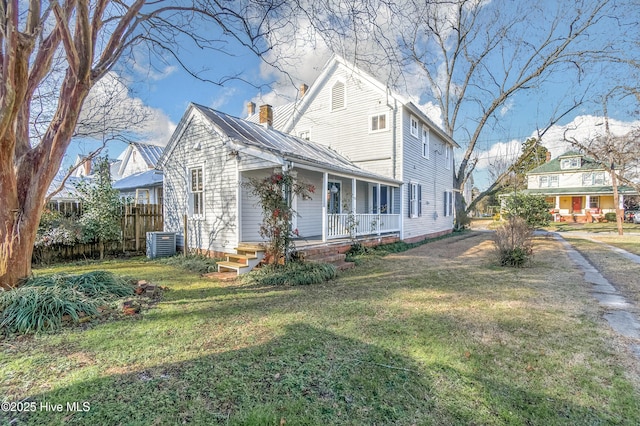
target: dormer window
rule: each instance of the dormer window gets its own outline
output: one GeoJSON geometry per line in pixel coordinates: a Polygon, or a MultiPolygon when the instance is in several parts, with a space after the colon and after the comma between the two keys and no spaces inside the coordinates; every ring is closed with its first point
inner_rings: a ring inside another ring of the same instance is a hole
{"type": "Polygon", "coordinates": [[[345,85],[342,81],[337,81],[333,86],[331,92],[331,111],[339,110],[345,108],[346,104],[345,99],[345,85]]]}
{"type": "Polygon", "coordinates": [[[569,158],[565,158],[561,159],[561,169],[565,170],[566,169],[577,169],[581,167],[581,162],[579,157],[573,157],[569,158]]]}

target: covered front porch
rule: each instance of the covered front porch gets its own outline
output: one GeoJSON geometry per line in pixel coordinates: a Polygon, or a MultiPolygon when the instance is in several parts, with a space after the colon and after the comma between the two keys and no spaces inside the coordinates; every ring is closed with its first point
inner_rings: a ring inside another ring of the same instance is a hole
{"type": "MultiPolygon", "coordinates": [[[[294,197],[291,202],[292,208],[296,213],[292,219],[291,228],[296,236],[296,245],[320,244],[343,239],[352,239],[360,237],[377,236],[401,233],[401,187],[399,182],[370,176],[358,176],[317,169],[312,167],[291,166],[281,168],[295,177],[299,182],[311,185],[316,189],[309,197],[294,197]]],[[[261,208],[256,198],[251,195],[248,188],[241,186],[240,231],[240,242],[261,242],[260,225],[263,221],[261,208]]],[[[246,182],[249,178],[262,178],[282,170],[271,167],[254,170],[245,170],[240,172],[241,180],[246,182]]]]}
{"type": "MultiPolygon", "coordinates": [[[[551,211],[555,222],[593,222],[603,220],[606,213],[615,213],[614,197],[610,194],[589,194],[587,195],[557,195],[546,198],[547,202],[553,207],[551,211]]],[[[624,195],[620,194],[619,206],[623,209],[624,203],[624,195]]]]}

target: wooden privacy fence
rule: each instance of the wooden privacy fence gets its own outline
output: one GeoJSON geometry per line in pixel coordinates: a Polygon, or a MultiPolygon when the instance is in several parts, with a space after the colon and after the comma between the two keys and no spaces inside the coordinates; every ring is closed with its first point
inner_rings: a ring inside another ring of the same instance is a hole
{"type": "MultiPolygon", "coordinates": [[[[163,231],[163,214],[162,205],[150,204],[130,204],[123,206],[121,222],[121,240],[105,244],[105,254],[127,253],[131,252],[140,253],[146,252],[146,232],[163,231]]],[[[90,258],[97,258],[99,254],[99,246],[97,242],[91,243],[78,243],[72,246],[64,245],[55,245],[47,247],[36,247],[34,250],[33,263],[48,263],[55,260],[66,260],[90,258]]],[[[82,206],[76,203],[51,203],[46,207],[52,210],[59,211],[68,216],[80,216],[76,214],[82,210],[82,206]]]]}
{"type": "Polygon", "coordinates": [[[122,249],[124,252],[133,251],[137,252],[146,251],[146,232],[163,231],[163,218],[162,205],[150,204],[140,204],[138,205],[126,205],[123,210],[122,225],[122,249]]]}

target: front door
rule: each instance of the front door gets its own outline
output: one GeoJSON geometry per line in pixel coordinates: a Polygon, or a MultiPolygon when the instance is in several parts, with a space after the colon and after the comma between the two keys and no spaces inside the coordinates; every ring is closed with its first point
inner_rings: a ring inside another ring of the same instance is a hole
{"type": "Polygon", "coordinates": [[[341,181],[329,181],[327,190],[328,212],[330,214],[341,214],[341,181]]]}
{"type": "MultiPolygon", "coordinates": [[[[389,204],[389,187],[381,184],[380,189],[380,214],[388,214],[390,205],[389,204]]],[[[378,197],[377,186],[373,185],[371,186],[372,196],[372,206],[371,211],[374,213],[378,213],[377,208],[378,204],[377,195],[378,197]]]]}
{"type": "Polygon", "coordinates": [[[575,213],[581,213],[582,209],[582,197],[572,197],[572,212],[575,213]]]}

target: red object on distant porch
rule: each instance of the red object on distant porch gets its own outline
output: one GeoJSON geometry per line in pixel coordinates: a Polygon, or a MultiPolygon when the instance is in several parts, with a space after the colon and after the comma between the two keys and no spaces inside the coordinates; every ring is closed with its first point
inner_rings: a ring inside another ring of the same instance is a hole
{"type": "Polygon", "coordinates": [[[573,213],[580,213],[582,209],[582,197],[572,197],[572,209],[573,213]]]}

